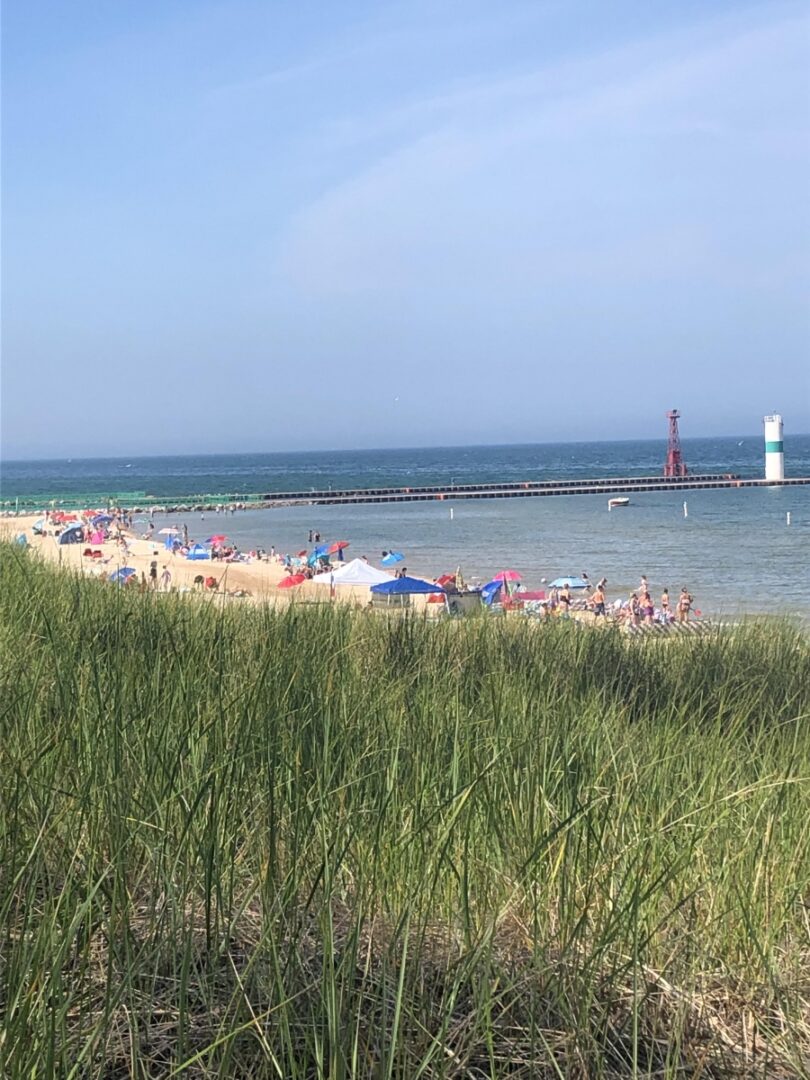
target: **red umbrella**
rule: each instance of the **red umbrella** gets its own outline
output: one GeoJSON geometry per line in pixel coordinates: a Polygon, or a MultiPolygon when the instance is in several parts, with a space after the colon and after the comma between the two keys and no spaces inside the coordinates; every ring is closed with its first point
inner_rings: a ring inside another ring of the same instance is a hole
{"type": "Polygon", "coordinates": [[[454,584],[456,580],[456,576],[455,573],[448,573],[442,575],[436,579],[436,584],[443,586],[452,583],[454,584]]]}
{"type": "Polygon", "coordinates": [[[349,541],[339,541],[331,544],[327,550],[327,554],[335,554],[340,551],[343,550],[349,546],[349,541]]]}
{"type": "Polygon", "coordinates": [[[290,588],[299,585],[308,579],[304,573],[298,573],[289,576],[278,583],[278,588],[283,589],[290,588]]]}
{"type": "Polygon", "coordinates": [[[307,549],[303,549],[297,553],[297,558],[301,558],[306,557],[308,553],[307,549]]]}
{"type": "Polygon", "coordinates": [[[211,536],[207,542],[210,543],[219,543],[224,542],[227,538],[227,536],[223,534],[217,534],[211,536]]]}
{"type": "Polygon", "coordinates": [[[519,581],[521,579],[521,575],[516,571],[507,569],[509,570],[504,570],[496,574],[492,580],[507,582],[519,581]]]}

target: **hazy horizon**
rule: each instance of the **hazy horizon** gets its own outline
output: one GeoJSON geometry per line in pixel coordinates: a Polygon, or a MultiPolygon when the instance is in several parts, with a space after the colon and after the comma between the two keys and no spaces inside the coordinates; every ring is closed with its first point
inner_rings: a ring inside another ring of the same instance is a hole
{"type": "MultiPolygon", "coordinates": [[[[212,458],[272,455],[289,456],[316,454],[393,453],[411,450],[449,450],[525,448],[536,446],[551,446],[646,443],[659,443],[666,447],[667,439],[666,433],[658,437],[551,440],[537,440],[504,442],[408,444],[384,446],[329,446],[288,449],[205,451],[190,449],[183,453],[139,452],[93,455],[80,454],[33,457],[1,457],[0,463],[61,462],[66,460],[87,461],[115,461],[127,459],[144,460],[167,458],[212,458]]],[[[763,432],[756,433],[739,431],[721,435],[703,433],[680,437],[684,447],[693,442],[712,440],[725,441],[759,439],[764,441],[763,432]]],[[[792,438],[810,438],[810,431],[785,432],[786,443],[792,438]]]]}

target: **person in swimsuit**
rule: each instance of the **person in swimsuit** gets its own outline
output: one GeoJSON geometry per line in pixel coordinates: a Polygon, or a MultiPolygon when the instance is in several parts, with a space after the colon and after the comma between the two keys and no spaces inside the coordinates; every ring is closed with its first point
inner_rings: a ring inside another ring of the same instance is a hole
{"type": "Polygon", "coordinates": [[[558,601],[561,617],[567,617],[569,613],[571,601],[571,594],[569,586],[566,583],[560,590],[558,594],[558,601]]]}
{"type": "Polygon", "coordinates": [[[662,592],[661,601],[660,600],[662,614],[665,622],[670,622],[670,603],[668,589],[664,588],[662,592]]]}
{"type": "Polygon", "coordinates": [[[654,606],[649,592],[647,591],[641,596],[641,614],[643,615],[645,624],[652,625],[654,616],[654,606]]]}
{"type": "Polygon", "coordinates": [[[640,617],[640,606],[637,593],[633,592],[629,602],[630,624],[633,626],[638,626],[640,617]]]}
{"type": "Polygon", "coordinates": [[[679,623],[687,623],[689,618],[689,613],[693,602],[693,598],[688,592],[687,588],[683,586],[677,604],[677,615],[679,623]]]}
{"type": "Polygon", "coordinates": [[[605,616],[605,594],[601,585],[597,585],[592,597],[594,616],[605,616]]]}

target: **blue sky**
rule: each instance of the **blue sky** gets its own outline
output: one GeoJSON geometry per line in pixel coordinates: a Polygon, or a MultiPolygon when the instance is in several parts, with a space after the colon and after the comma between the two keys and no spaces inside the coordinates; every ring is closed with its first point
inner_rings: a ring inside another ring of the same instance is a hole
{"type": "Polygon", "coordinates": [[[665,409],[681,409],[683,435],[755,433],[764,412],[782,411],[788,431],[810,431],[810,20],[807,3],[644,2],[564,0],[376,3],[252,2],[64,3],[8,0],[3,15],[2,447],[6,457],[164,452],[208,452],[663,436],[665,409]]]}

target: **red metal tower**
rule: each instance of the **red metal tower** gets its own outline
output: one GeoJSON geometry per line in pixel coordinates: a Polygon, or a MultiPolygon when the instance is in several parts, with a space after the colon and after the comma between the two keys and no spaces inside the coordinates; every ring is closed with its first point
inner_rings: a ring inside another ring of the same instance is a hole
{"type": "Polygon", "coordinates": [[[678,426],[679,413],[677,409],[669,410],[666,415],[669,421],[669,426],[667,454],[663,476],[668,477],[685,477],[687,473],[687,467],[682,457],[678,426]]]}

